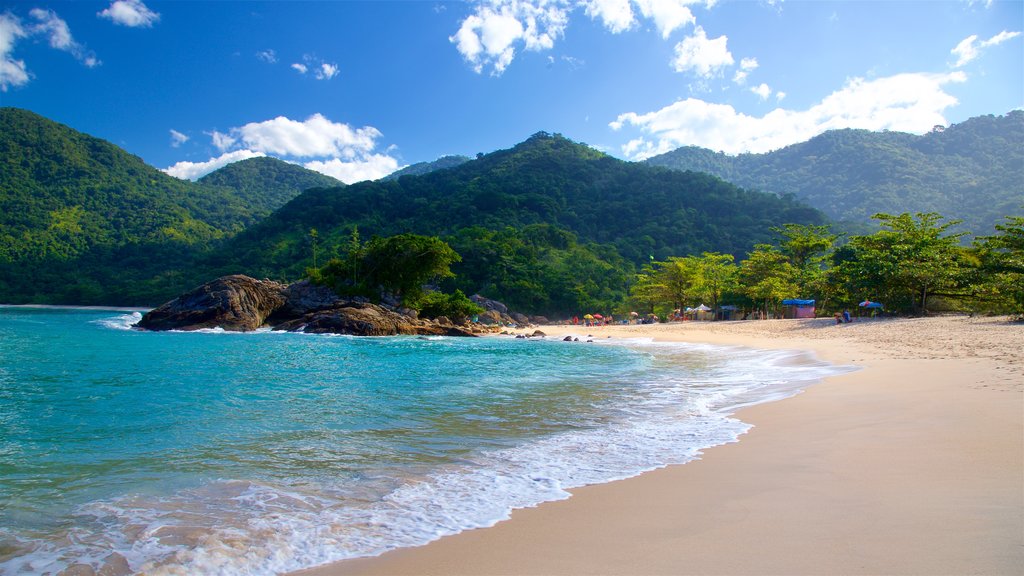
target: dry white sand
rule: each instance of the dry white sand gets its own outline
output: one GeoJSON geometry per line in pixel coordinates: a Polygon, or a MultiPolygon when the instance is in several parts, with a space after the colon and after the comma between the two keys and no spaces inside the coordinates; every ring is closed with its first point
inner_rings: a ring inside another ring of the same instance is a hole
{"type": "MultiPolygon", "coordinates": [[[[491,528],[466,532],[417,548],[398,550],[376,558],[350,560],[303,572],[304,576],[354,574],[1024,574],[1024,324],[1010,324],[1006,318],[943,317],[922,319],[862,321],[836,327],[831,320],[788,320],[603,327],[588,330],[595,338],[648,336],[658,339],[769,348],[808,349],[830,362],[859,365],[863,370],[828,379],[794,398],[741,410],[737,417],[756,426],[737,443],[708,449],[701,460],[648,473],[628,480],[573,490],[573,498],[513,512],[512,518],[491,528]]],[[[565,327],[542,327],[551,336],[570,331],[565,327]]]]}

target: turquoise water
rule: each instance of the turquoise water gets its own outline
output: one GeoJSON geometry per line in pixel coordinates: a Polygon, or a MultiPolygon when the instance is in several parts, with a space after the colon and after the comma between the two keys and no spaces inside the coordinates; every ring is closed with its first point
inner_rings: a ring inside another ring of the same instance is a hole
{"type": "Polygon", "coordinates": [[[749,427],[727,415],[736,406],[793,394],[800,386],[837,370],[790,352],[764,352],[636,341],[620,345],[492,338],[360,338],[277,333],[149,333],[128,329],[139,314],[115,311],[0,308],[0,573],[54,574],[77,563],[97,568],[126,561],[132,570],[156,574],[273,574],[343,558],[371,555],[502,520],[511,509],[567,497],[566,488],[616,479],[696,457],[702,448],[733,441],[749,427]]]}

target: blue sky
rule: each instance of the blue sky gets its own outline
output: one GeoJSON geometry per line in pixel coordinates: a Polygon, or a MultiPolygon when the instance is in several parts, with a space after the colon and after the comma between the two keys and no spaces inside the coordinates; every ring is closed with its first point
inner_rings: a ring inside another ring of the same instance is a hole
{"type": "Polygon", "coordinates": [[[161,2],[143,0],[0,2],[0,105],[25,108],[112,142],[179,177],[195,178],[231,161],[266,154],[310,167],[349,182],[382,176],[402,166],[451,154],[471,155],[510,147],[538,131],[558,132],[623,159],[638,160],[687,144],[733,153],[763,152],[806,140],[827,129],[849,127],[919,133],[980,114],[1002,114],[1024,106],[1024,1],[848,2],[633,0],[495,0],[487,2],[161,2]]]}

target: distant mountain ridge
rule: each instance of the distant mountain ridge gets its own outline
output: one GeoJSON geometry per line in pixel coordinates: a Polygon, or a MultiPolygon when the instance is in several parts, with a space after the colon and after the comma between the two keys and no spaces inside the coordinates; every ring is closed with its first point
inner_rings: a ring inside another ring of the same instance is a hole
{"type": "Polygon", "coordinates": [[[401,177],[406,176],[417,176],[440,170],[451,168],[461,165],[471,160],[469,157],[458,155],[448,155],[431,162],[422,162],[416,163],[396,171],[384,177],[380,180],[396,180],[401,177]]]}
{"type": "Polygon", "coordinates": [[[767,153],[730,156],[699,147],[685,147],[646,160],[649,165],[710,173],[742,187],[781,195],[792,194],[826,213],[832,220],[866,222],[873,213],[938,212],[947,217],[964,219],[964,228],[981,235],[993,233],[992,226],[1008,214],[1024,214],[1024,111],[1016,110],[1004,116],[981,116],[921,135],[848,129],[828,131],[807,141],[767,153]]]}

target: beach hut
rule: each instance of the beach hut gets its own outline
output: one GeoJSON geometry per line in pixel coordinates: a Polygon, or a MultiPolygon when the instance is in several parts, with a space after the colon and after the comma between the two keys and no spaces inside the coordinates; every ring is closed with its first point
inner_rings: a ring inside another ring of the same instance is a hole
{"type": "Polygon", "coordinates": [[[722,320],[734,320],[738,314],[738,307],[734,305],[722,305],[724,306],[719,306],[717,314],[717,319],[722,320]]]}
{"type": "Polygon", "coordinates": [[[815,318],[815,300],[793,299],[786,299],[782,301],[784,318],[815,318]]]}

